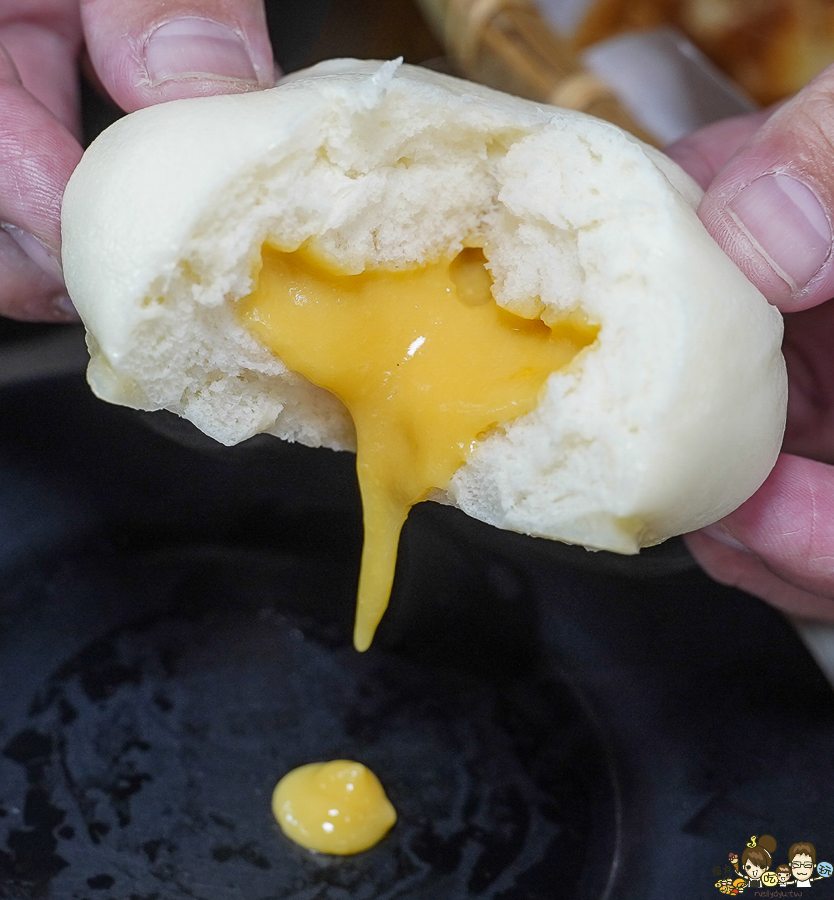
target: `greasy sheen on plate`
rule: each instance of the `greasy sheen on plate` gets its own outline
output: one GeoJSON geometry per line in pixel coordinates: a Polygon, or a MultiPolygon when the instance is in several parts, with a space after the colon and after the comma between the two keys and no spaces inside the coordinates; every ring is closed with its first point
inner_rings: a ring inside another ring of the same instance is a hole
{"type": "Polygon", "coordinates": [[[123,118],[92,143],[66,189],[63,216],[63,264],[68,290],[88,329],[90,384],[106,400],[146,409],[171,409],[226,445],[262,432],[316,446],[359,451],[372,567],[365,558],[363,578],[375,578],[356,644],[366,644],[387,594],[399,526],[408,506],[424,498],[440,500],[499,527],[626,554],[717,520],[753,494],[772,467],[781,443],[787,402],[781,318],[714,243],[694,213],[701,191],[673,162],[611,125],[577,113],[530,103],[427,70],[390,63],[334,60],[293,76],[271,91],[166,103],[123,118]],[[499,349],[512,331],[527,335],[522,365],[499,349]],[[484,405],[459,431],[443,417],[455,406],[469,413],[484,405]],[[361,385],[353,378],[361,368],[370,378],[361,385]]]}

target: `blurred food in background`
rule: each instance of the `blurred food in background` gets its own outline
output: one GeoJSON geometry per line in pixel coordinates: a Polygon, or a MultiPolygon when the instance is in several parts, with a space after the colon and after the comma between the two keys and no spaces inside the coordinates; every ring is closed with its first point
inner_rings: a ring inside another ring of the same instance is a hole
{"type": "Polygon", "coordinates": [[[576,51],[624,32],[670,25],[679,29],[709,58],[759,103],[767,105],[794,93],[834,60],[834,2],[830,0],[590,0],[577,5],[576,0],[540,0],[542,9],[554,8],[561,4],[567,7],[585,6],[576,19],[576,28],[567,36],[576,51]]]}
{"type": "Polygon", "coordinates": [[[495,33],[503,32],[509,40],[520,30],[526,31],[531,8],[541,15],[541,24],[549,23],[564,52],[578,56],[589,47],[620,35],[671,26],[687,37],[700,51],[759,104],[766,105],[791,95],[834,60],[834,2],[830,0],[420,0],[428,18],[457,51],[466,45],[495,43],[495,33]]]}
{"type": "Polygon", "coordinates": [[[523,96],[588,112],[614,122],[662,145],[717,119],[746,112],[789,96],[834,60],[834,0],[418,0],[420,5],[451,59],[467,77],[523,96]]]}
{"type": "Polygon", "coordinates": [[[834,60],[834,0],[387,0],[331,0],[329,16],[307,63],[335,56],[366,58],[404,57],[406,62],[427,64],[525,97],[577,109],[608,119],[661,146],[716,119],[738,114],[789,96],[834,60]]]}

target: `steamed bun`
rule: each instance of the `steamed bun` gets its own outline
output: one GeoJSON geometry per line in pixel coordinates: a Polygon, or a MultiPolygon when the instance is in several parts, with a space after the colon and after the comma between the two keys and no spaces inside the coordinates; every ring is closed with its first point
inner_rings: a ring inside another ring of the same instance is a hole
{"type": "Polygon", "coordinates": [[[353,450],[356,436],[350,416],[337,398],[293,372],[249,332],[235,312],[236,301],[253,291],[265,242],[289,252],[314,240],[317,252],[345,272],[403,268],[456,255],[465,246],[483,247],[498,304],[524,317],[540,317],[549,324],[576,313],[599,325],[598,337],[569,366],[550,375],[533,411],[482,435],[448,484],[433,485],[436,497],[501,528],[627,553],[718,520],[756,491],[774,463],[781,443],[787,399],[780,316],[713,242],[694,213],[701,191],[672,161],[613,126],[575,112],[535,104],[405,64],[339,60],[318,65],[265,92],[177,101],[139,111],[118,121],[91,145],[67,187],[63,215],[63,264],[69,293],[89,331],[89,382],[100,398],[137,408],[173,410],[225,445],[235,444],[261,432],[315,446],[353,450]]]}

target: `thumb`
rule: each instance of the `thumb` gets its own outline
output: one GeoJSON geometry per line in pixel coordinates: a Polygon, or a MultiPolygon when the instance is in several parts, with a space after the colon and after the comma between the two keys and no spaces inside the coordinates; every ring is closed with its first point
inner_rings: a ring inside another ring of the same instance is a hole
{"type": "Polygon", "coordinates": [[[86,0],[82,5],[82,21],[89,57],[104,88],[123,109],[130,111],[167,100],[211,94],[234,93],[273,86],[275,71],[262,0],[112,0],[86,0]]]}
{"type": "Polygon", "coordinates": [[[834,69],[832,65],[776,111],[733,156],[710,185],[698,211],[709,232],[766,297],[785,313],[815,306],[834,296],[834,257],[832,253],[832,220],[834,216],[834,69]]]}

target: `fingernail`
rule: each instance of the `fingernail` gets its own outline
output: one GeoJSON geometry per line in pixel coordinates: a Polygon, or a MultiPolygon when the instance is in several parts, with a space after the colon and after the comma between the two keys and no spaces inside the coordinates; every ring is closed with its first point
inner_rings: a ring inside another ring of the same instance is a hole
{"type": "Polygon", "coordinates": [[[724,525],[719,522],[701,529],[701,532],[710,538],[730,548],[747,553],[753,552],[730,533],[724,525]]]}
{"type": "Polygon", "coordinates": [[[154,85],[169,81],[203,78],[250,82],[257,85],[258,80],[253,61],[241,36],[227,27],[215,21],[199,17],[186,17],[162,24],[150,35],[145,50],[145,62],[150,81],[154,85]]]}
{"type": "Polygon", "coordinates": [[[736,222],[773,266],[778,275],[787,282],[792,291],[802,290],[821,268],[831,252],[832,236],[828,218],[817,196],[807,185],[791,176],[782,174],[769,174],[756,179],[743,189],[727,204],[736,222]]]}
{"type": "Polygon", "coordinates": [[[48,248],[44,243],[32,234],[9,223],[0,223],[0,228],[8,234],[31,260],[43,271],[58,281],[63,283],[63,274],[60,263],[55,253],[48,248]]]}

